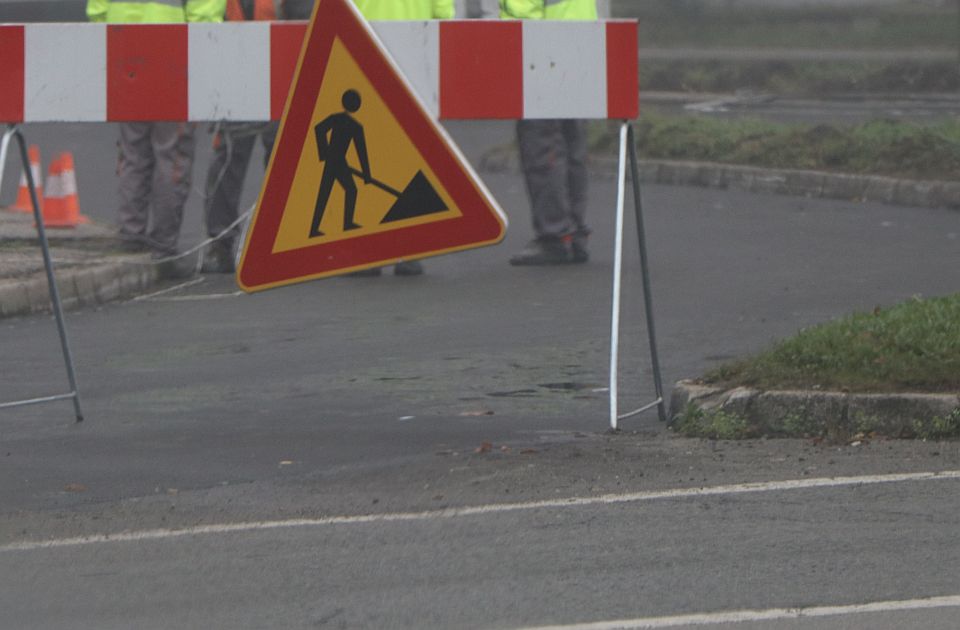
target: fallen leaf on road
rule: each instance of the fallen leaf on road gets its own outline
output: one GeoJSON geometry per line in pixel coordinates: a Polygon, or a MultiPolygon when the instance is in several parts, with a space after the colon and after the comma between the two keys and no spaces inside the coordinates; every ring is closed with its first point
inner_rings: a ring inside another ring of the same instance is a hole
{"type": "Polygon", "coordinates": [[[89,489],[85,485],[77,483],[70,483],[65,486],[64,489],[67,492],[73,492],[78,493],[85,492],[89,489]]]}
{"type": "Polygon", "coordinates": [[[464,417],[476,417],[489,416],[494,415],[494,412],[490,410],[468,410],[460,413],[459,416],[464,417]]]}
{"type": "Polygon", "coordinates": [[[538,449],[532,448],[525,448],[520,450],[520,454],[535,454],[539,452],[538,449]]]}
{"type": "Polygon", "coordinates": [[[286,466],[293,465],[295,461],[289,460],[283,460],[279,462],[280,467],[281,466],[286,466]]]}
{"type": "Polygon", "coordinates": [[[493,447],[492,443],[488,442],[483,442],[474,452],[478,454],[486,453],[491,451],[493,447]]]}

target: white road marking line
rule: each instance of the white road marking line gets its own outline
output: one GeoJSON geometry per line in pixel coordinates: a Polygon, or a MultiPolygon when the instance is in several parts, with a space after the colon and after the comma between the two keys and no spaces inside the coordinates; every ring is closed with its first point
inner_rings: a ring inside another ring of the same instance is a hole
{"type": "Polygon", "coordinates": [[[618,620],[580,624],[525,627],[520,630],[639,630],[665,628],[684,626],[704,626],[782,620],[794,620],[806,618],[841,616],[928,609],[960,607],[960,595],[909,600],[876,602],[857,605],[734,611],[618,620]]]}
{"type": "Polygon", "coordinates": [[[69,547],[106,543],[158,540],[190,536],[339,525],[439,520],[543,509],[555,509],[590,506],[742,494],[911,482],[953,480],[960,479],[960,470],[947,471],[773,481],[656,491],[556,499],[521,503],[494,504],[418,512],[336,516],[322,518],[230,523],[172,529],[155,529],[57,539],[0,544],[0,553],[69,547]]]}

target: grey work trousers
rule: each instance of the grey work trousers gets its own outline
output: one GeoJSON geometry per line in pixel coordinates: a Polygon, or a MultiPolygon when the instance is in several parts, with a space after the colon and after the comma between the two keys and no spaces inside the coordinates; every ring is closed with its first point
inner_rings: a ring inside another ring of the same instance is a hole
{"type": "Polygon", "coordinates": [[[531,206],[533,226],[537,238],[544,240],[556,239],[571,235],[585,235],[589,233],[585,220],[587,200],[588,176],[586,165],[587,150],[585,124],[577,120],[519,120],[516,125],[522,167],[525,177],[531,206]]]}
{"type": "MultiPolygon", "coordinates": [[[[248,166],[258,137],[264,149],[264,167],[268,163],[278,129],[278,123],[228,123],[222,123],[220,130],[214,139],[214,153],[207,175],[205,211],[205,219],[208,236],[217,236],[229,228],[238,218],[238,207],[248,166]]],[[[225,239],[226,242],[232,242],[239,230],[237,225],[225,239]]]]}
{"type": "Polygon", "coordinates": [[[174,252],[179,238],[184,206],[190,191],[194,153],[194,124],[177,122],[131,122],[120,124],[118,171],[120,205],[118,211],[119,229],[121,236],[142,242],[159,251],[166,253],[174,252]]]}

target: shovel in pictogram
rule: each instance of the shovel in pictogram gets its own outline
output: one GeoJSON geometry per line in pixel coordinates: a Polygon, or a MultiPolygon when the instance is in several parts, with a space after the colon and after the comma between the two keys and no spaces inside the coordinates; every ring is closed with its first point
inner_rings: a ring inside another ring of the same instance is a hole
{"type": "MultiPolygon", "coordinates": [[[[444,211],[448,209],[445,203],[439,196],[422,171],[418,171],[402,192],[372,177],[369,181],[374,185],[397,198],[390,208],[381,222],[382,224],[419,217],[444,211]]],[[[356,176],[363,178],[363,173],[358,170],[351,168],[351,172],[356,176]]]]}

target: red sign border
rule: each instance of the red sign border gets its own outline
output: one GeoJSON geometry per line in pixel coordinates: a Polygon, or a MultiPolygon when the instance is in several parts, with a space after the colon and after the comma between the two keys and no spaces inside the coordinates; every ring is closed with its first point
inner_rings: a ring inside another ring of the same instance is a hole
{"type": "Polygon", "coordinates": [[[470,174],[469,168],[413,94],[362,17],[348,0],[318,0],[309,25],[275,148],[247,236],[247,240],[237,275],[238,284],[246,291],[254,291],[391,263],[497,243],[505,236],[506,218],[470,174]],[[311,120],[336,38],[342,42],[389,108],[402,129],[416,146],[461,213],[460,217],[360,236],[278,253],[272,251],[284,213],[305,139],[312,138],[311,120]]]}

